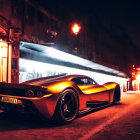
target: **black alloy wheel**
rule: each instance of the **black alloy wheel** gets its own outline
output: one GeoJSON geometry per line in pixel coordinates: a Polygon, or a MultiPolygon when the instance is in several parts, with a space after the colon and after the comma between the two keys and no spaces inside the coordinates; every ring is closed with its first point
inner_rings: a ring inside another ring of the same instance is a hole
{"type": "Polygon", "coordinates": [[[120,100],[121,92],[120,91],[120,87],[121,86],[117,85],[114,92],[113,104],[119,104],[120,100]]]}
{"type": "Polygon", "coordinates": [[[68,123],[74,120],[77,115],[78,111],[78,98],[76,94],[73,90],[69,89],[68,89],[64,91],[60,97],[57,104],[55,112],[55,120],[62,123],[68,123]]]}

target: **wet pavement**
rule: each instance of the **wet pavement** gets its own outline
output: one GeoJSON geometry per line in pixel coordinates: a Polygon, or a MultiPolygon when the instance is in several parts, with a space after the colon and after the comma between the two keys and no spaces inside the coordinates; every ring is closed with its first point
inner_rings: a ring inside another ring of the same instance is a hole
{"type": "Polygon", "coordinates": [[[36,117],[26,115],[12,114],[8,114],[0,111],[0,140],[17,140],[28,139],[35,140],[39,139],[44,140],[54,140],[52,139],[59,140],[72,140],[70,139],[77,140],[77,139],[84,140],[88,139],[109,140],[119,140],[124,139],[131,140],[139,140],[140,138],[140,92],[126,92],[128,93],[123,93],[121,103],[117,105],[111,105],[97,109],[94,110],[88,113],[84,114],[80,116],[75,120],[71,123],[66,125],[61,125],[48,121],[45,122],[40,120],[36,117]]]}

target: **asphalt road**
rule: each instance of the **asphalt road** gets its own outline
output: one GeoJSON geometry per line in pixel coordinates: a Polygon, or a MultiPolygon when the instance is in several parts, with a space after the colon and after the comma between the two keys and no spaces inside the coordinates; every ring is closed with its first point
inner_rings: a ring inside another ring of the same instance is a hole
{"type": "Polygon", "coordinates": [[[36,140],[53,140],[53,139],[57,140],[61,140],[65,139],[70,140],[87,140],[85,139],[94,140],[120,140],[124,139],[129,140],[139,140],[140,138],[140,92],[127,92],[122,95],[122,99],[120,104],[114,106],[112,105],[98,109],[96,109],[88,113],[84,114],[80,116],[74,121],[70,124],[66,125],[59,125],[55,123],[51,122],[44,122],[37,119],[32,116],[29,117],[24,115],[24,116],[19,115],[15,114],[4,114],[6,113],[0,111],[0,140],[21,140],[25,139],[36,140]]]}

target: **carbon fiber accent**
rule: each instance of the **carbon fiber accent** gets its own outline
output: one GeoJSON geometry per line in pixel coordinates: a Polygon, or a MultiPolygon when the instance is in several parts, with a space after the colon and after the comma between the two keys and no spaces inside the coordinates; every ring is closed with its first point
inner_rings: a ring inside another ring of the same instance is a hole
{"type": "Polygon", "coordinates": [[[16,96],[25,97],[25,91],[27,90],[23,89],[9,88],[4,87],[0,87],[0,94],[3,95],[7,95],[16,96]]]}
{"type": "Polygon", "coordinates": [[[6,83],[0,82],[0,88],[13,88],[13,87],[17,89],[25,89],[38,90],[43,90],[43,88],[39,86],[28,85],[22,84],[18,84],[6,83]]]}

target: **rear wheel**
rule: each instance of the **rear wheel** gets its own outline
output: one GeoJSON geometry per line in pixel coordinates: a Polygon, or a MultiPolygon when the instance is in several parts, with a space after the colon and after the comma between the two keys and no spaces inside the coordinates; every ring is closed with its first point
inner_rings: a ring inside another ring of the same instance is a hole
{"type": "Polygon", "coordinates": [[[121,86],[117,85],[114,92],[113,104],[118,104],[120,101],[121,92],[120,91],[120,87],[121,86]]]}
{"type": "Polygon", "coordinates": [[[69,89],[68,89],[64,91],[61,95],[58,101],[55,111],[54,115],[54,119],[58,122],[64,123],[68,123],[74,120],[78,112],[78,99],[77,95],[73,90],[69,89]]]}

